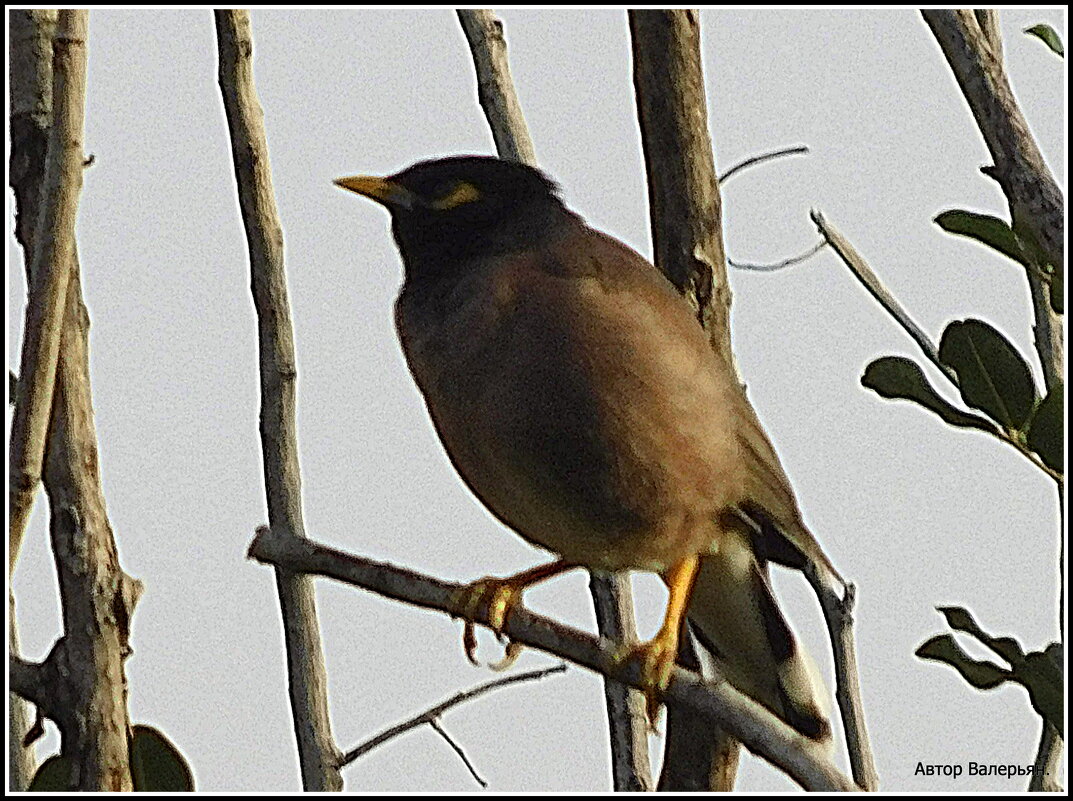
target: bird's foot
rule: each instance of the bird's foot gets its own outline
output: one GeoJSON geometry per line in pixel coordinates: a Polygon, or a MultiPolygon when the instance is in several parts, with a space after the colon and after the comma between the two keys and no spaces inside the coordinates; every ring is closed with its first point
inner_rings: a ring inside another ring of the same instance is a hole
{"type": "Polygon", "coordinates": [[[645,696],[647,717],[650,730],[656,731],[656,721],[663,694],[669,686],[678,653],[679,634],[699,566],[699,557],[692,556],[672,566],[665,575],[670,594],[664,621],[656,635],[646,643],[624,645],[616,655],[616,661],[621,662],[636,656],[641,662],[641,689],[645,696]]]}
{"type": "Polygon", "coordinates": [[[636,658],[640,660],[642,691],[645,698],[647,720],[650,731],[655,732],[662,695],[669,685],[677,654],[677,635],[667,638],[662,630],[658,635],[648,642],[637,644],[627,644],[620,646],[614,657],[616,662],[624,663],[636,658]]]}
{"type": "MultiPolygon", "coordinates": [[[[474,619],[484,607],[487,611],[488,627],[503,640],[503,629],[510,613],[520,602],[525,583],[520,585],[512,578],[485,577],[463,587],[456,594],[455,601],[461,609],[464,622],[463,645],[467,657],[472,664],[478,665],[476,626],[474,619]]],[[[491,666],[493,670],[505,670],[515,662],[523,648],[520,644],[508,640],[505,657],[491,666]]]]}
{"type": "MultiPolygon", "coordinates": [[[[503,630],[510,614],[520,602],[522,593],[527,587],[575,567],[575,563],[560,559],[504,578],[486,577],[460,588],[455,595],[455,602],[464,621],[463,644],[468,659],[475,665],[479,664],[476,658],[477,640],[474,618],[479,616],[481,610],[486,609],[487,625],[503,640],[503,630]]],[[[520,644],[508,640],[504,658],[490,666],[495,670],[504,670],[514,663],[523,649],[520,644]]]]}

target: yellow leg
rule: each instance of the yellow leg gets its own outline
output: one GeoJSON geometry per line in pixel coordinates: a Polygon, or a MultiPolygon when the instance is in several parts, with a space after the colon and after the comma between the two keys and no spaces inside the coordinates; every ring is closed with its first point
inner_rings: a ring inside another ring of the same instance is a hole
{"type": "MultiPolygon", "coordinates": [[[[509,614],[520,601],[522,593],[527,588],[548,578],[576,567],[574,563],[558,560],[508,577],[485,577],[461,588],[456,596],[456,602],[461,609],[465,624],[463,635],[463,645],[468,658],[474,665],[478,664],[476,657],[477,644],[474,619],[483,606],[487,611],[488,625],[497,635],[501,635],[509,614]]],[[[500,670],[505,669],[517,658],[521,648],[510,642],[505,659],[492,667],[500,670]]]]}
{"type": "Polygon", "coordinates": [[[660,704],[660,695],[667,688],[677,655],[679,635],[699,566],[699,557],[693,556],[672,567],[665,577],[669,590],[669,601],[664,621],[656,635],[646,643],[625,647],[620,653],[618,658],[623,660],[637,655],[641,660],[641,674],[646,700],[646,707],[650,726],[654,728],[660,704]]]}

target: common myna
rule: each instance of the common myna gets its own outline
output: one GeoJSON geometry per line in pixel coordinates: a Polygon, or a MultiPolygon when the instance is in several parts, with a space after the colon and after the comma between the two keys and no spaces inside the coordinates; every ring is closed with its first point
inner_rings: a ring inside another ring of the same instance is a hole
{"type": "Polygon", "coordinates": [[[664,623],[654,639],[637,647],[651,703],[670,678],[684,614],[729,681],[809,737],[827,739],[830,731],[822,686],[776,605],[767,577],[769,560],[800,568],[808,560],[830,567],[802,520],[787,478],[732,368],[716,354],[685,300],[652,264],[624,244],[590,227],[558,198],[557,186],[539,170],[498,158],[463,156],[421,162],[386,178],[363,176],[338,179],[337,184],[387,207],[406,273],[394,313],[403,351],[447,454],[467,486],[496,517],[528,541],[556,554],[557,560],[507,578],[485,578],[466,588],[470,605],[487,603],[493,628],[500,629],[525,587],[572,568],[657,571],[669,586],[670,598],[664,623]]]}

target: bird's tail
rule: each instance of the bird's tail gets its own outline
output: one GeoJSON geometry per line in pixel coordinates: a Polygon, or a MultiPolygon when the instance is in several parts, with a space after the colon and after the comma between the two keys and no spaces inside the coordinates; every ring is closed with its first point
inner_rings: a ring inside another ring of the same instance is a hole
{"type": "Polygon", "coordinates": [[[718,669],[734,687],[767,708],[805,736],[826,743],[831,742],[830,705],[827,690],[815,664],[797,641],[781,612],[770,587],[767,564],[757,557],[746,532],[730,526],[721,539],[719,551],[703,557],[688,611],[689,626],[697,640],[712,656],[718,669]]]}

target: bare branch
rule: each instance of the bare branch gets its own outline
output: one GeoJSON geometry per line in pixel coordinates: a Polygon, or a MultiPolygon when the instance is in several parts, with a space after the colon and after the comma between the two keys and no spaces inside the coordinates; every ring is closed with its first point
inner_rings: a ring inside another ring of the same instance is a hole
{"type": "MultiPolygon", "coordinates": [[[[776,765],[804,787],[814,790],[850,790],[858,788],[829,761],[822,745],[799,734],[780,719],[723,680],[708,681],[677,667],[664,694],[665,703],[691,706],[717,725],[725,728],[757,754],[776,765]]],[[[376,561],[350,555],[303,538],[293,537],[262,526],[247,551],[251,558],[295,572],[315,574],[342,581],[412,605],[441,611],[458,618],[473,612],[459,602],[462,586],[376,561]]],[[[636,659],[624,662],[616,657],[616,648],[585,633],[517,607],[510,615],[502,632],[512,640],[553,654],[635,688],[643,686],[640,665],[636,659]]],[[[480,609],[475,616],[475,622],[488,626],[487,609],[480,609]]]]}
{"type": "MultiPolygon", "coordinates": [[[[700,712],[690,706],[675,706],[668,702],[667,710],[664,758],[656,790],[663,792],[706,792],[713,788],[733,788],[740,760],[741,749],[737,741],[724,729],[714,725],[700,712]]],[[[702,669],[696,650],[695,639],[691,636],[682,636],[677,663],[689,671],[700,674],[702,669]]],[[[690,627],[686,624],[683,631],[688,632],[690,627]]]]}
{"type": "MultiPolygon", "coordinates": [[[[74,170],[73,186],[80,186],[82,178],[82,132],[87,11],[60,11],[51,72],[41,68],[40,59],[22,57],[21,69],[38,70],[34,76],[19,75],[20,110],[13,109],[11,175],[17,206],[15,233],[29,260],[28,283],[33,287],[44,271],[36,257],[50,246],[62,251],[67,282],[43,473],[49,499],[51,544],[58,576],[64,631],[62,654],[65,662],[56,685],[55,718],[62,734],[62,754],[74,768],[72,788],[107,792],[131,789],[128,748],[129,724],[124,658],[129,652],[129,622],[134,600],[133,583],[120,568],[100,483],[99,462],[88,369],[88,316],[82,301],[76,243],[72,226],[61,232],[48,226],[40,209],[57,189],[54,164],[45,165],[46,149],[51,163],[62,152],[66,171],[74,170]],[[43,147],[47,133],[62,140],[43,147]],[[48,237],[60,237],[63,241],[45,242],[48,237]]],[[[38,18],[22,22],[48,27],[48,21],[38,18]]],[[[70,175],[62,191],[71,192],[70,175]]],[[[40,36],[31,47],[39,53],[40,36]]]]}
{"type": "Polygon", "coordinates": [[[535,166],[537,162],[534,148],[510,74],[502,23],[489,9],[458,9],[457,14],[470,46],[478,81],[478,97],[491,129],[498,154],[503,157],[535,166]]]}
{"type": "MultiPolygon", "coordinates": [[[[708,124],[700,48],[699,18],[695,10],[647,11],[628,11],[633,59],[634,88],[646,168],[655,264],[690,302],[715,351],[740,380],[730,341],[730,294],[721,226],[721,196],[708,124]]],[[[690,709],[667,704],[668,735],[658,788],[671,790],[702,789],[728,791],[734,788],[740,749],[738,742],[723,729],[713,730],[710,724],[690,709]]],[[[678,657],[680,663],[693,656],[688,638],[682,637],[678,657]]]]}
{"type": "Polygon", "coordinates": [[[846,736],[853,777],[858,784],[867,791],[879,790],[879,779],[871,743],[865,722],[863,698],[861,693],[853,624],[857,590],[853,584],[832,581],[810,565],[804,571],[821,605],[832,645],[836,677],[836,696],[846,736]],[[836,585],[844,586],[844,593],[840,598],[836,585]]]}
{"type": "MultiPolygon", "coordinates": [[[[629,16],[634,58],[634,80],[648,177],[650,205],[657,265],[694,304],[714,349],[723,357],[729,368],[736,371],[730,342],[729,311],[731,298],[727,284],[720,218],[721,199],[708,130],[699,45],[699,22],[694,11],[631,11],[629,16]]],[[[712,742],[713,734],[696,716],[669,725],[668,747],[660,788],[730,790],[733,786],[737,760],[732,742],[717,733],[709,759],[697,755],[697,740],[712,742]]],[[[801,149],[794,149],[770,156],[758,156],[727,172],[728,177],[741,167],[801,149]]],[[[668,717],[688,714],[668,704],[668,717]]]]}
{"type": "MultiPolygon", "coordinates": [[[[605,697],[611,742],[611,754],[613,787],[616,792],[644,792],[652,789],[652,779],[647,736],[648,730],[644,696],[636,690],[610,679],[605,679],[605,697]]],[[[623,573],[612,574],[601,571],[590,571],[589,591],[594,601],[598,632],[600,637],[620,645],[638,641],[629,575],[623,573]]]]}
{"type": "MultiPolygon", "coordinates": [[[[10,792],[23,792],[29,785],[36,770],[36,753],[30,746],[35,738],[30,739],[30,734],[34,732],[35,727],[30,720],[30,714],[24,694],[19,694],[13,689],[16,685],[9,668],[8,714],[9,720],[9,772],[8,785],[10,792]]],[[[19,659],[20,648],[17,622],[15,612],[15,598],[12,586],[9,582],[9,659],[13,663],[19,659]]],[[[40,717],[40,709],[36,714],[40,717]]]]}
{"type": "MultiPolygon", "coordinates": [[[[304,537],[296,426],[295,399],[296,372],[293,335],[283,260],[283,238],[273,191],[263,115],[252,75],[252,35],[247,11],[219,10],[215,12],[219,54],[219,83],[228,122],[239,199],[250,255],[252,293],[258,317],[261,399],[260,429],[266,493],[270,526],[292,537],[304,537]]],[[[278,570],[276,576],[285,636],[292,713],[300,759],[304,789],[320,791],[341,790],[343,783],[338,768],[338,753],[331,734],[324,662],[312,583],[305,577],[278,570]]]]}
{"type": "Polygon", "coordinates": [[[54,113],[48,147],[48,155],[35,236],[17,393],[9,447],[9,580],[18,558],[26,526],[41,476],[72,262],[79,195],[81,191],[86,83],[86,42],[88,13],[61,13],[54,46],[54,113]]]}
{"type": "Polygon", "coordinates": [[[54,408],[52,438],[62,429],[59,420],[71,421],[64,437],[75,450],[61,463],[50,442],[50,466],[46,476],[51,515],[50,528],[52,550],[58,574],[65,634],[51,653],[56,665],[52,707],[46,710],[63,734],[62,753],[75,768],[73,789],[127,791],[132,788],[129,748],[130,725],[125,661],[131,652],[129,641],[132,615],[141,591],[141,583],[122,573],[95,466],[88,470],[82,454],[96,451],[95,430],[74,412],[85,414],[89,393],[85,326],[72,326],[68,316],[60,368],[68,370],[59,399],[74,398],[75,404],[54,408]],[[75,372],[81,372],[80,380],[73,380],[75,372]]]}
{"type": "Polygon", "coordinates": [[[973,13],[992,55],[997,61],[1001,62],[1003,57],[1001,35],[997,9],[974,9],[973,13]]]}
{"type": "Polygon", "coordinates": [[[721,225],[721,202],[708,126],[699,44],[699,22],[695,10],[643,11],[629,11],[635,92],[646,167],[655,264],[691,302],[717,353],[733,365],[729,330],[730,291],[727,281],[721,225]]]}
{"type": "MultiPolygon", "coordinates": [[[[980,17],[970,10],[932,10],[921,12],[936,39],[971,110],[994,161],[994,167],[987,171],[1001,186],[1009,204],[1014,231],[1027,245],[1026,251],[1034,258],[1043,262],[1037,266],[1064,270],[1064,198],[1039,149],[1014,95],[1003,65],[997,30],[992,16],[983,15],[984,27],[979,24],[980,17]]],[[[1061,317],[1051,309],[1046,283],[1035,270],[1027,270],[1034,305],[1036,344],[1048,390],[1062,379],[1064,346],[1061,317]]]]}
{"type": "MultiPolygon", "coordinates": [[[[55,9],[12,9],[9,14],[9,121],[10,147],[9,180],[15,199],[14,225],[16,238],[23,245],[28,283],[33,257],[31,229],[38,219],[38,197],[52,115],[52,43],[58,14],[55,9]]],[[[16,694],[9,692],[8,736],[9,766],[8,789],[13,792],[25,791],[32,779],[37,765],[36,751],[25,744],[26,735],[32,726],[28,704],[16,694]]],[[[20,653],[19,636],[13,585],[9,580],[9,653],[14,657],[20,653]]],[[[15,404],[17,392],[17,378],[9,368],[9,407],[15,404]]]]}

